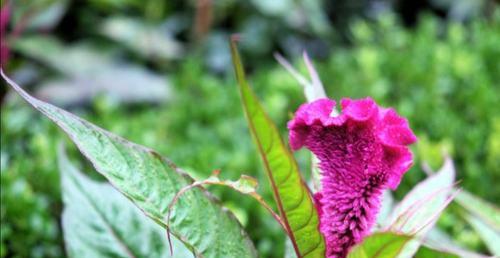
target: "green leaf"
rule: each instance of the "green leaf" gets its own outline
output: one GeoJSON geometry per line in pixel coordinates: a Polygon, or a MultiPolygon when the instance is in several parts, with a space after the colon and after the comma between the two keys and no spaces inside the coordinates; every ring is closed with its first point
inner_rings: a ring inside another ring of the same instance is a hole
{"type": "Polygon", "coordinates": [[[394,207],[394,198],[391,193],[390,190],[384,190],[383,192],[381,206],[379,213],[377,216],[377,220],[376,221],[377,227],[379,227],[384,224],[391,212],[394,207]]]}
{"type": "Polygon", "coordinates": [[[480,218],[496,230],[500,231],[500,209],[494,205],[483,200],[475,196],[468,192],[463,190],[456,196],[455,201],[468,211],[473,214],[480,218]]]}
{"type": "Polygon", "coordinates": [[[435,257],[444,258],[459,258],[460,256],[450,253],[442,251],[435,250],[425,246],[422,246],[415,255],[414,258],[437,258],[435,257]]]}
{"type": "Polygon", "coordinates": [[[59,168],[61,175],[64,208],[62,216],[62,222],[65,244],[69,257],[89,258],[100,257],[104,258],[125,257],[136,258],[145,257],[193,257],[192,253],[179,240],[174,239],[173,244],[174,256],[170,256],[170,252],[165,230],[148,218],[126,198],[109,184],[94,182],[79,171],[70,162],[61,147],[59,154],[59,168]]]}
{"type": "Polygon", "coordinates": [[[231,41],[231,47],[232,57],[243,105],[252,136],[257,146],[273,189],[274,196],[281,216],[287,228],[288,233],[298,257],[319,257],[323,258],[325,255],[325,242],[318,228],[319,222],[319,218],[309,191],[302,179],[296,161],[284,144],[277,129],[260,104],[252,90],[246,81],[242,63],[235,42],[231,41]]]}
{"type": "Polygon", "coordinates": [[[219,176],[220,172],[219,170],[215,170],[210,177],[204,180],[195,181],[192,183],[184,187],[178,192],[176,194],[169,205],[169,213],[174,205],[179,199],[182,194],[193,188],[206,185],[219,185],[228,187],[243,194],[251,197],[255,199],[263,207],[270,212],[270,214],[274,217],[276,221],[280,223],[286,231],[286,227],[281,219],[278,214],[276,214],[270,205],[266,203],[262,196],[257,193],[258,182],[255,178],[245,175],[241,175],[239,179],[234,181],[233,180],[221,179],[219,176]]]}
{"type": "Polygon", "coordinates": [[[190,177],[180,171],[177,167],[154,151],[145,147],[129,142],[98,127],[66,111],[32,97],[1,72],[2,75],[11,86],[28,102],[64,130],[82,153],[105,178],[121,192],[130,199],[149,217],[164,227],[170,224],[170,232],[179,239],[199,257],[256,257],[256,252],[252,243],[243,229],[234,216],[230,212],[223,208],[201,187],[185,194],[174,208],[169,223],[165,220],[169,203],[179,190],[193,181],[190,177]]]}
{"type": "MultiPolygon", "coordinates": [[[[455,174],[453,163],[448,157],[439,172],[429,177],[413,188],[395,208],[388,219],[389,230],[417,236],[421,239],[425,237],[426,233],[432,228],[444,209],[455,196],[452,192],[455,174]]],[[[401,253],[400,257],[412,257],[416,252],[421,243],[418,239],[410,241],[401,253]]]]}
{"type": "Polygon", "coordinates": [[[455,201],[458,203],[470,213],[465,215],[465,218],[483,240],[492,254],[500,256],[500,248],[498,244],[500,241],[500,209],[494,205],[479,198],[466,191],[462,191],[456,196],[455,201]]]}
{"type": "Polygon", "coordinates": [[[185,52],[183,47],[179,42],[175,40],[173,36],[166,32],[164,28],[147,24],[138,19],[123,17],[112,17],[107,19],[100,25],[100,31],[103,36],[108,37],[120,43],[147,58],[166,60],[173,59],[173,58],[177,59],[183,56],[185,52]]]}
{"type": "Polygon", "coordinates": [[[69,46],[64,45],[61,41],[54,37],[48,36],[23,36],[13,42],[13,49],[41,63],[46,67],[50,67],[63,75],[70,77],[79,77],[95,73],[100,73],[104,71],[114,63],[112,56],[109,52],[105,52],[97,49],[88,44],[84,44],[80,43],[69,46]]]}
{"type": "Polygon", "coordinates": [[[476,258],[484,258],[486,255],[479,254],[465,248],[462,244],[458,242],[454,242],[451,236],[437,227],[433,227],[428,233],[425,239],[425,245],[421,248],[429,248],[437,250],[442,250],[448,253],[458,255],[459,257],[476,258]]]}
{"type": "Polygon", "coordinates": [[[353,247],[349,253],[347,257],[350,258],[373,258],[380,257],[378,258],[389,257],[395,257],[400,254],[400,253],[409,240],[411,240],[411,237],[406,235],[400,235],[395,233],[389,232],[383,232],[379,233],[375,233],[365,238],[363,242],[353,247]]]}
{"type": "Polygon", "coordinates": [[[496,256],[500,256],[500,231],[499,231],[484,221],[473,215],[467,214],[466,219],[478,234],[484,242],[492,254],[496,256]]]}

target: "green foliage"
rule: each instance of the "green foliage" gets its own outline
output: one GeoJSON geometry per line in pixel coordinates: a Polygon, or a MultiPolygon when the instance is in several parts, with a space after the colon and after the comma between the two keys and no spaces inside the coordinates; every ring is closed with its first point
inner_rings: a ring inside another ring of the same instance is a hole
{"type": "Polygon", "coordinates": [[[65,246],[69,257],[86,257],[90,258],[99,257],[173,257],[184,258],[194,256],[179,240],[173,238],[173,256],[170,255],[169,246],[164,230],[158,225],[146,217],[141,211],[109,184],[96,182],[83,175],[68,159],[62,147],[58,153],[59,167],[62,179],[62,187],[64,203],[64,208],[62,218],[62,225],[64,230],[65,246]]]}
{"type": "Polygon", "coordinates": [[[63,253],[59,220],[61,208],[59,185],[59,175],[55,167],[55,155],[52,149],[57,140],[55,128],[49,126],[49,121],[41,119],[31,110],[22,103],[11,103],[2,107],[1,124],[1,172],[0,176],[1,184],[0,194],[1,198],[1,250],[0,257],[12,256],[10,257],[61,257],[63,253]]]}
{"type": "MultiPolygon", "coordinates": [[[[500,19],[498,15],[492,20],[479,20],[465,25],[457,24],[449,25],[429,16],[413,29],[402,28],[393,16],[372,23],[358,22],[350,27],[353,43],[348,47],[335,44],[326,60],[315,59],[315,63],[330,96],[337,99],[345,96],[358,97],[370,95],[385,106],[394,106],[399,112],[408,117],[420,140],[415,147],[416,159],[414,168],[406,174],[396,196],[400,197],[425,176],[419,168],[420,161],[428,161],[433,168],[438,168],[443,160],[437,156],[444,149],[450,152],[455,162],[459,186],[493,203],[499,202],[500,190],[496,184],[500,179],[500,118],[497,109],[499,98],[500,19]]],[[[101,95],[84,108],[77,106],[72,111],[121,136],[164,153],[198,178],[206,178],[215,169],[221,168],[225,178],[237,178],[242,173],[252,175],[263,183],[265,175],[251,144],[234,85],[232,72],[228,77],[209,74],[199,54],[191,52],[173,67],[154,66],[161,74],[170,73],[175,98],[163,105],[123,105],[101,95]]],[[[55,148],[60,136],[56,128],[16,98],[7,97],[2,105],[1,128],[1,257],[64,257],[59,222],[62,207],[55,148]]],[[[242,39],[253,44],[241,46],[256,65],[250,78],[265,108],[284,136],[288,117],[304,100],[299,84],[281,67],[269,59],[269,51],[278,49],[268,42],[278,38],[282,45],[290,40],[290,29],[281,30],[274,20],[259,21],[241,18],[236,27],[255,36],[242,39]]],[[[212,188],[244,224],[262,257],[281,257],[284,246],[282,228],[254,201],[220,188],[212,188]]],[[[91,5],[70,13],[67,17],[78,17],[85,28],[71,26],[61,38],[77,42],[73,46],[88,46],[77,39],[83,37],[102,58],[117,51],[123,59],[131,57],[128,52],[92,36],[101,21],[97,16],[110,13],[105,2],[125,2],[110,0],[93,0],[91,5]]],[[[454,205],[442,215],[438,225],[462,245],[480,252],[488,252],[477,233],[467,223],[458,205],[454,205]]],[[[55,74],[44,62],[16,48],[15,64],[39,69],[34,87],[55,74]]],[[[213,34],[208,41],[210,54],[230,55],[213,38],[222,34],[213,34]]],[[[150,1],[145,5],[123,8],[134,14],[145,12],[148,7],[164,1],[150,1]]],[[[302,171],[308,171],[309,155],[303,150],[296,155],[302,171]]],[[[230,4],[219,4],[219,14],[242,13],[230,4]]],[[[77,70],[85,65],[77,61],[65,63],[66,70],[77,70]]],[[[268,202],[272,200],[271,190],[264,183],[262,195],[268,202]]],[[[59,54],[59,58],[50,64],[63,63],[71,56],[59,54]]],[[[132,57],[133,62],[142,65],[148,60],[132,57]]],[[[165,8],[155,11],[168,12],[165,8]]]]}
{"type": "Polygon", "coordinates": [[[422,246],[415,255],[414,257],[417,258],[433,258],[437,257],[442,258],[459,258],[460,256],[453,254],[445,252],[441,252],[436,250],[434,250],[425,246],[422,246]]]}
{"type": "Polygon", "coordinates": [[[39,111],[50,119],[64,131],[76,145],[81,152],[105,178],[130,199],[149,217],[163,227],[168,227],[171,233],[180,240],[198,256],[211,257],[231,256],[242,257],[255,257],[256,254],[252,243],[233,215],[218,205],[208,194],[204,189],[196,189],[185,194],[181,200],[175,205],[173,214],[168,221],[165,220],[167,213],[166,205],[182,187],[190,183],[192,179],[173,164],[155,151],[127,141],[100,128],[68,112],[32,97],[12,81],[4,77],[17,93],[39,111]]]}
{"type": "Polygon", "coordinates": [[[461,191],[456,197],[456,202],[460,204],[464,209],[468,211],[464,216],[465,218],[478,234],[484,241],[491,253],[495,255],[500,255],[500,249],[498,246],[500,239],[500,212],[499,208],[465,191],[461,191]]]}
{"type": "MultiPolygon", "coordinates": [[[[424,17],[418,27],[413,30],[407,30],[401,27],[393,16],[385,16],[375,24],[360,21],[352,26],[354,44],[352,49],[337,48],[325,64],[317,66],[327,92],[336,99],[347,96],[358,98],[364,96],[371,96],[384,105],[394,107],[409,120],[418,135],[425,137],[427,142],[434,143],[443,142],[443,148],[453,150],[453,158],[456,163],[458,179],[463,179],[461,184],[464,188],[492,201],[499,199],[500,189],[492,184],[500,180],[500,168],[497,164],[499,159],[493,143],[497,137],[499,114],[496,107],[500,101],[500,92],[498,82],[500,78],[500,50],[497,46],[500,39],[500,15],[497,11],[495,18],[489,21],[477,20],[466,26],[458,24],[444,24],[430,17],[424,17]]],[[[416,167],[405,176],[400,193],[405,192],[423,176],[416,167]]],[[[418,156],[417,164],[424,159],[418,156]]],[[[439,162],[433,161],[434,165],[439,166],[439,162]]]]}
{"type": "MultiPolygon", "coordinates": [[[[391,232],[378,232],[380,233],[375,233],[365,238],[361,243],[354,246],[347,256],[349,258],[366,258],[399,257],[407,257],[407,253],[405,255],[405,249],[409,245],[411,245],[411,241],[415,241],[414,236],[398,234],[391,232]]],[[[458,258],[459,256],[445,252],[436,250],[422,245],[415,254],[408,257],[425,258],[433,258],[437,257],[448,258],[458,258]]]]}
{"type": "MultiPolygon", "coordinates": [[[[453,185],[455,177],[455,170],[452,161],[448,158],[441,169],[435,174],[427,178],[415,186],[394,209],[386,223],[393,231],[413,235],[423,240],[427,233],[434,225],[443,211],[453,198],[453,185]]],[[[419,248],[421,241],[416,240],[410,240],[402,250],[400,257],[413,257],[419,248]]]]}
{"type": "Polygon", "coordinates": [[[353,247],[349,253],[347,258],[364,258],[387,257],[397,257],[401,252],[407,242],[411,240],[411,236],[401,235],[397,234],[388,232],[382,233],[376,233],[369,236],[364,239],[363,242],[353,247]]]}
{"type": "Polygon", "coordinates": [[[313,202],[312,197],[305,183],[302,179],[296,162],[294,158],[282,141],[279,131],[263,109],[256,96],[246,81],[243,65],[237,49],[235,40],[231,40],[231,52],[237,80],[245,113],[251,133],[262,159],[272,188],[277,205],[296,253],[298,257],[316,257],[320,258],[325,256],[325,243],[323,237],[319,231],[319,217],[313,202]]]}

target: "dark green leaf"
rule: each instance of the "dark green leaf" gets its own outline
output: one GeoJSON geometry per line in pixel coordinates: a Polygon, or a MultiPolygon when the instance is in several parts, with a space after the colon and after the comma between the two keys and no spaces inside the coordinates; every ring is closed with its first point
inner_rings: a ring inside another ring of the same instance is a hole
{"type": "Polygon", "coordinates": [[[234,41],[231,41],[231,48],[234,66],[245,113],[247,118],[251,133],[264,163],[265,168],[270,180],[280,213],[285,224],[293,245],[298,257],[319,257],[323,258],[325,254],[325,244],[323,238],[318,228],[319,222],[319,218],[313,203],[310,193],[302,179],[296,162],[294,158],[285,146],[280,136],[279,132],[262,107],[250,87],[246,81],[242,63],[234,41]]]}
{"type": "Polygon", "coordinates": [[[84,155],[94,166],[96,170],[109,180],[116,188],[130,199],[148,216],[164,227],[169,223],[172,234],[185,243],[198,257],[256,257],[256,252],[251,241],[234,216],[217,204],[204,189],[199,188],[185,194],[173,209],[170,222],[165,221],[169,202],[179,190],[193,181],[190,177],[180,171],[177,167],[154,151],[145,147],[129,142],[98,127],[66,111],[34,98],[21,89],[18,85],[4,75],[2,70],[2,75],[11,86],[27,101],[63,129],[84,155]]]}

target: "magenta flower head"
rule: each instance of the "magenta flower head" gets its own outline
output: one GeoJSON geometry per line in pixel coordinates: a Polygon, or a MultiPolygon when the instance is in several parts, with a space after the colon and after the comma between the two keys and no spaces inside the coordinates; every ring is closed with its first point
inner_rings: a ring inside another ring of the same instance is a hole
{"type": "Polygon", "coordinates": [[[368,234],[375,221],[380,206],[382,191],[387,188],[396,189],[403,174],[412,166],[412,155],[407,145],[416,142],[416,137],[409,127],[407,120],[401,117],[392,109],[380,108],[370,97],[360,100],[342,99],[341,103],[342,111],[340,115],[333,117],[332,112],[335,107],[335,101],[328,99],[321,99],[301,106],[296,113],[294,119],[288,123],[290,144],[293,150],[297,150],[304,146],[314,153],[319,159],[319,168],[321,172],[321,190],[315,194],[316,205],[320,218],[320,230],[326,241],[328,258],[339,257],[345,257],[350,247],[361,241],[364,236],[368,234]]]}

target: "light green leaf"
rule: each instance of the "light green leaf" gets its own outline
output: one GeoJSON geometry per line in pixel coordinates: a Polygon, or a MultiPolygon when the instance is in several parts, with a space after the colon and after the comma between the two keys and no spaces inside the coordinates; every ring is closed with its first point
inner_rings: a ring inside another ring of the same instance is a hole
{"type": "Polygon", "coordinates": [[[464,247],[460,243],[452,241],[452,237],[437,227],[434,227],[428,232],[425,238],[424,244],[426,245],[420,248],[424,248],[424,253],[426,248],[430,248],[436,250],[441,250],[441,251],[449,254],[458,255],[459,257],[476,258],[483,258],[486,256],[472,251],[464,247]]]}
{"type": "Polygon", "coordinates": [[[252,243],[234,216],[230,212],[223,208],[201,187],[185,194],[173,209],[170,222],[165,221],[169,202],[179,190],[193,181],[189,176],[181,172],[177,167],[154,151],[145,147],[129,142],[98,127],[66,111],[32,97],[1,72],[2,75],[11,86],[26,100],[34,107],[54,122],[65,131],[78,148],[100,173],[121,192],[130,199],[149,217],[165,228],[169,223],[171,233],[186,245],[199,257],[256,257],[256,252],[252,243]]]}
{"type": "Polygon", "coordinates": [[[422,246],[417,252],[414,257],[415,258],[437,258],[435,257],[444,258],[459,258],[460,256],[450,253],[442,251],[435,250],[425,246],[422,246]]]}
{"type": "MultiPolygon", "coordinates": [[[[429,177],[414,187],[396,207],[389,217],[388,222],[389,227],[392,231],[401,232],[406,234],[415,235],[420,239],[424,238],[427,232],[434,226],[435,222],[439,217],[441,213],[453,198],[452,192],[455,174],[454,167],[452,161],[448,157],[439,172],[429,177]]],[[[419,240],[416,239],[409,242],[401,253],[400,257],[412,257],[418,249],[421,243],[419,240]]]]}
{"type": "MultiPolygon", "coordinates": [[[[303,55],[304,62],[309,73],[310,80],[303,76],[282,56],[278,53],[275,53],[274,57],[297,81],[302,86],[304,91],[304,95],[309,103],[318,99],[325,98],[327,97],[322,83],[317,72],[308,56],[306,52],[304,52],[303,55]]],[[[337,112],[334,108],[333,112],[337,112]]]]}
{"type": "Polygon", "coordinates": [[[468,211],[473,214],[482,219],[492,227],[498,231],[500,231],[500,209],[494,205],[483,200],[477,197],[466,191],[462,191],[456,196],[455,201],[468,211]]]}
{"type": "MultiPolygon", "coordinates": [[[[313,65],[312,62],[306,52],[304,50],[303,55],[304,62],[309,73],[310,81],[303,76],[282,56],[278,53],[275,53],[275,57],[278,62],[300,83],[303,88],[304,95],[309,103],[322,98],[327,98],[323,85],[316,70],[313,65]]],[[[315,155],[311,153],[311,183],[312,189],[316,192],[321,191],[320,176],[319,163],[319,159],[315,155]]],[[[338,111],[334,108],[332,111],[332,115],[338,115],[338,111]]]]}
{"type": "Polygon", "coordinates": [[[500,256],[500,232],[493,227],[477,217],[473,215],[467,214],[466,219],[478,234],[484,242],[492,254],[496,256],[500,256]]]}
{"type": "Polygon", "coordinates": [[[267,203],[265,201],[261,195],[257,193],[258,182],[255,178],[245,175],[241,175],[238,180],[231,180],[223,179],[219,178],[220,170],[215,170],[210,177],[204,180],[195,181],[192,183],[184,187],[178,192],[176,194],[169,205],[169,212],[171,209],[178,200],[180,196],[189,190],[199,186],[212,185],[219,185],[228,187],[245,195],[252,197],[274,217],[276,221],[280,223],[286,231],[286,227],[281,219],[278,214],[275,213],[271,206],[267,203]]]}
{"type": "Polygon", "coordinates": [[[113,17],[105,20],[100,27],[101,34],[118,42],[122,43],[129,48],[137,52],[147,58],[160,59],[165,60],[182,57],[184,54],[184,49],[181,44],[177,41],[163,29],[160,27],[147,24],[144,23],[139,20],[125,17],[113,17]]]}
{"type": "Polygon", "coordinates": [[[375,233],[365,238],[362,243],[357,245],[352,248],[347,257],[350,258],[371,258],[396,257],[402,250],[407,243],[407,242],[411,240],[411,237],[406,235],[400,235],[395,233],[389,232],[382,232],[380,233],[375,233]]]}
{"type": "Polygon", "coordinates": [[[117,61],[108,53],[103,53],[95,47],[79,44],[65,45],[55,38],[44,36],[31,36],[16,40],[14,46],[16,50],[32,58],[61,73],[66,78],[59,78],[42,82],[38,86],[34,96],[40,99],[63,106],[88,103],[98,95],[103,94],[121,102],[129,103],[148,102],[157,103],[167,101],[171,96],[171,85],[165,76],[157,74],[142,67],[117,61]]]}
{"type": "Polygon", "coordinates": [[[390,190],[384,190],[383,193],[382,198],[382,202],[380,210],[376,221],[377,227],[379,227],[384,224],[393,208],[394,204],[394,199],[390,190]]]}
{"type": "Polygon", "coordinates": [[[195,256],[178,240],[173,238],[173,247],[174,255],[171,257],[165,230],[148,218],[129,200],[107,183],[98,183],[88,178],[76,169],[70,162],[61,147],[59,154],[59,168],[61,176],[64,207],[62,218],[65,246],[69,257],[88,258],[100,257],[104,258],[127,257],[131,258],[150,257],[165,258],[169,257],[186,258],[195,256]]]}
{"type": "Polygon", "coordinates": [[[242,63],[235,42],[231,41],[231,47],[232,57],[241,96],[245,112],[249,125],[251,133],[264,163],[265,168],[271,183],[280,214],[287,228],[288,233],[298,257],[319,257],[323,258],[325,255],[325,244],[323,238],[318,228],[319,222],[319,218],[313,203],[311,195],[301,177],[296,161],[284,144],[277,129],[260,104],[252,90],[246,81],[242,63]]]}
{"type": "Polygon", "coordinates": [[[68,77],[78,77],[102,72],[109,68],[113,63],[113,59],[109,52],[99,51],[87,44],[74,44],[70,46],[64,45],[61,41],[54,37],[46,36],[24,36],[15,40],[12,47],[17,51],[24,55],[28,56],[68,77]]]}
{"type": "Polygon", "coordinates": [[[500,209],[494,205],[487,202],[477,197],[466,191],[462,191],[456,196],[455,201],[458,203],[470,213],[465,215],[465,218],[471,225],[483,240],[490,251],[495,255],[500,256],[500,247],[498,244],[500,241],[500,209]]]}

